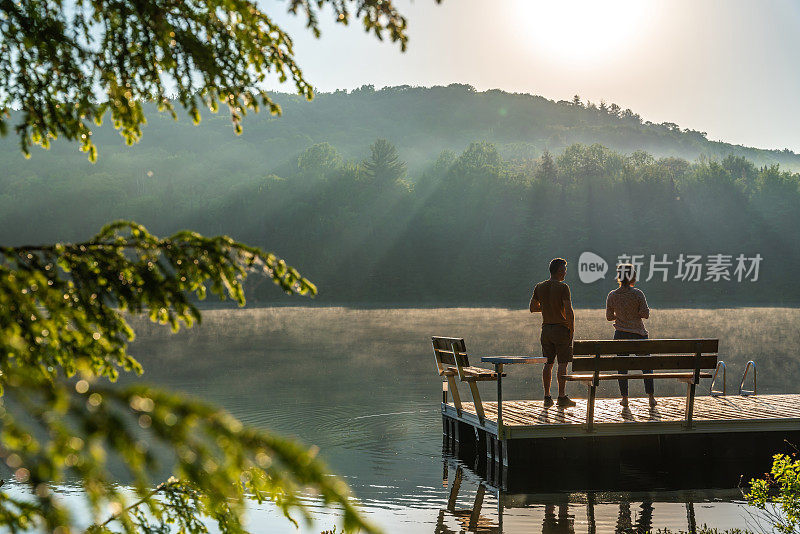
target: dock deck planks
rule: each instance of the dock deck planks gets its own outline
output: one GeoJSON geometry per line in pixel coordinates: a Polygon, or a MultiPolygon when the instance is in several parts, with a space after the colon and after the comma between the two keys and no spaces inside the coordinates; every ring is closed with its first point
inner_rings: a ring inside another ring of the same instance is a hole
{"type": "MultiPolygon", "coordinates": [[[[656,408],[650,408],[647,398],[631,398],[627,408],[623,408],[615,398],[596,399],[594,420],[596,429],[591,434],[608,435],[639,433],[669,433],[699,431],[716,432],[774,430],[800,430],[800,394],[776,395],[700,397],[695,398],[692,430],[684,427],[686,397],[659,397],[656,408]]],[[[504,437],[508,439],[586,434],[586,399],[576,399],[577,406],[565,409],[555,406],[545,409],[540,400],[503,401],[503,417],[504,437]]],[[[497,435],[497,402],[483,402],[486,421],[480,426],[472,403],[464,402],[462,415],[458,416],[452,403],[441,406],[444,414],[497,435]]]]}

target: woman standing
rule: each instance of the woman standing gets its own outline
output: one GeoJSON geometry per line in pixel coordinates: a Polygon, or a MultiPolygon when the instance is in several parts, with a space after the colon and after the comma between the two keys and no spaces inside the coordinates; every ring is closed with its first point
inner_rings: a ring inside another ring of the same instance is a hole
{"type": "MultiPolygon", "coordinates": [[[[649,318],[649,310],[644,293],[634,286],[636,282],[636,272],[634,266],[630,263],[617,265],[617,280],[620,286],[608,294],[606,306],[606,317],[608,321],[614,321],[615,332],[614,339],[648,339],[648,333],[644,326],[643,319],[649,318]]],[[[621,396],[620,404],[628,407],[628,379],[619,379],[619,385],[621,396]]],[[[649,402],[651,407],[656,405],[653,379],[644,379],[645,390],[649,397],[649,402]]],[[[651,374],[653,370],[643,370],[643,374],[651,374]]],[[[628,370],[620,370],[619,374],[627,374],[628,370]]],[[[620,357],[628,354],[619,354],[620,357]]]]}

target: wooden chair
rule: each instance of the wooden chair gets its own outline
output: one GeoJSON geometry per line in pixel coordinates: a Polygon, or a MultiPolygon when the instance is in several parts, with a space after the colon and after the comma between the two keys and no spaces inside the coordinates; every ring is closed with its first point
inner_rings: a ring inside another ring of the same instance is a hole
{"type": "Polygon", "coordinates": [[[587,429],[592,431],[596,389],[601,380],[634,379],[676,379],[687,383],[687,392],[685,414],[686,425],[691,426],[696,387],[701,378],[711,378],[712,374],[702,370],[717,368],[718,339],[644,339],[642,340],[596,340],[574,341],[573,348],[572,374],[565,375],[568,381],[588,382],[587,421],[587,429]],[[653,374],[621,374],[616,371],[632,371],[653,370],[653,374]],[[615,356],[618,354],[634,354],[651,356],[615,356]],[[600,374],[608,371],[612,373],[600,374]]]}
{"type": "Polygon", "coordinates": [[[470,366],[463,338],[458,338],[431,336],[438,374],[446,379],[452,396],[454,405],[459,416],[462,412],[462,408],[460,396],[455,378],[457,377],[462,382],[468,383],[472,394],[476,413],[481,424],[485,421],[485,414],[480,395],[476,382],[483,381],[495,381],[499,378],[497,372],[483,368],[470,366]]]}

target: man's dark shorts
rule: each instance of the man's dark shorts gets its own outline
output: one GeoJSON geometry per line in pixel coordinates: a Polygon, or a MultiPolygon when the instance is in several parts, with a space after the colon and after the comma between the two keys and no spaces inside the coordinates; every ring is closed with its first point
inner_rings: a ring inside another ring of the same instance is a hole
{"type": "Polygon", "coordinates": [[[541,343],[543,356],[547,358],[547,364],[553,364],[556,360],[560,363],[566,363],[571,362],[573,358],[571,333],[568,327],[558,324],[542,324],[541,343]]]}

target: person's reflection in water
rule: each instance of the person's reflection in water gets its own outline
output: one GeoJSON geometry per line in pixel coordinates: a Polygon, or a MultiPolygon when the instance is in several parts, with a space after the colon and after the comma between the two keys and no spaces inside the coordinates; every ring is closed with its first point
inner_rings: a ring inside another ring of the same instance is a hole
{"type": "Polygon", "coordinates": [[[562,503],[558,505],[558,515],[556,516],[556,504],[547,504],[545,507],[545,512],[542,529],[542,534],[574,534],[574,516],[570,516],[568,512],[568,503],[562,503]]]}
{"type": "Polygon", "coordinates": [[[648,501],[641,502],[641,513],[636,525],[636,532],[644,534],[652,531],[653,512],[654,510],[653,503],[648,501]]]}
{"type": "Polygon", "coordinates": [[[623,501],[619,505],[619,512],[617,524],[615,530],[615,534],[628,534],[632,533],[645,534],[652,531],[652,526],[653,512],[654,508],[652,502],[646,501],[642,502],[640,508],[640,512],[635,522],[632,521],[632,516],[629,502],[623,501]]]}
{"type": "Polygon", "coordinates": [[[629,534],[632,530],[632,525],[630,503],[622,500],[619,505],[619,511],[617,523],[615,530],[615,534],[629,534]]]}

